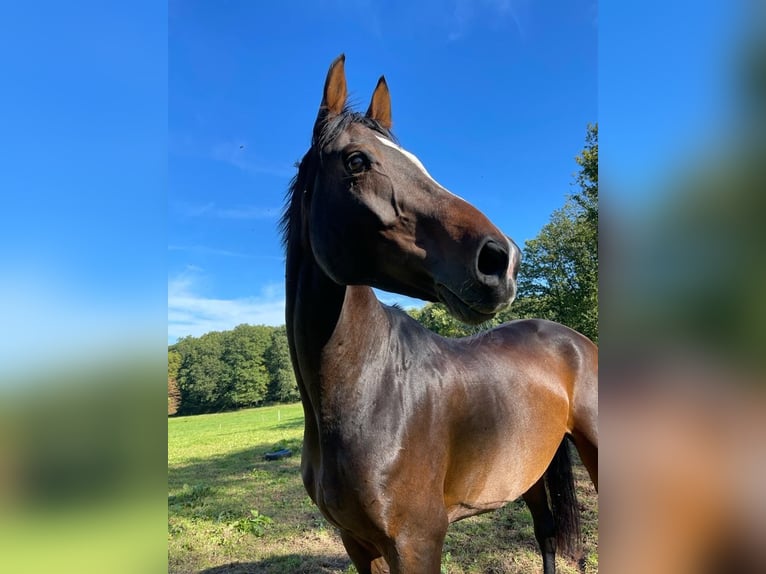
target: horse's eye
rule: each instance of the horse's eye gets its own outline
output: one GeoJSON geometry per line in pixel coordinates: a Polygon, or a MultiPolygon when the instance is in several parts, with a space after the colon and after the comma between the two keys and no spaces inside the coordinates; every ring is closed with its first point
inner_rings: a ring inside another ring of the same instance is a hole
{"type": "Polygon", "coordinates": [[[367,158],[361,152],[357,152],[348,156],[345,161],[345,165],[347,169],[350,173],[355,174],[363,172],[366,168],[368,163],[367,158]]]}

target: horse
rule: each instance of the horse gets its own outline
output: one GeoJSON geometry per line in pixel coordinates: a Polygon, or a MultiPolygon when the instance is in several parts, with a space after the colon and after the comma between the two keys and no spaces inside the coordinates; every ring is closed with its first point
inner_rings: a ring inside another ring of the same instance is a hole
{"type": "Polygon", "coordinates": [[[385,77],[380,76],[366,114],[352,110],[348,104],[343,53],[329,67],[311,141],[288,191],[281,227],[286,257],[286,325],[290,353],[306,418],[300,471],[306,491],[327,520],[338,529],[344,547],[359,573],[439,574],[444,540],[449,523],[498,508],[522,495],[530,509],[545,574],[555,572],[555,550],[577,543],[577,508],[567,441],[572,439],[593,482],[597,486],[597,348],[589,339],[564,326],[544,320],[519,320],[464,339],[444,339],[421,326],[398,307],[385,306],[376,298],[373,287],[425,300],[442,302],[456,318],[473,325],[489,320],[513,300],[521,254],[518,246],[477,209],[436,182],[415,155],[401,147],[392,134],[391,99],[385,77]]]}

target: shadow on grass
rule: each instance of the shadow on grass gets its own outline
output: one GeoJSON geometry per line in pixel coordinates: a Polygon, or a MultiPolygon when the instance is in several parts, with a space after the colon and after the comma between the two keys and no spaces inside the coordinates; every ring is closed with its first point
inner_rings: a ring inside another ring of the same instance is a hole
{"type": "MultiPolygon", "coordinates": [[[[241,450],[206,458],[196,459],[168,468],[168,484],[171,494],[168,498],[169,523],[172,551],[180,561],[178,571],[208,574],[266,573],[273,574],[337,574],[348,569],[350,564],[336,535],[306,494],[300,475],[301,438],[292,438],[279,443],[261,442],[241,450]],[[263,456],[279,447],[287,447],[293,451],[293,457],[265,462],[263,456]],[[194,549],[193,554],[206,554],[210,557],[201,563],[192,555],[187,555],[185,548],[194,549]],[[254,509],[271,520],[260,524],[257,513],[253,518],[254,509]],[[199,568],[212,563],[221,565],[205,569],[199,568]],[[256,527],[263,529],[256,537],[252,533],[256,527]]],[[[536,557],[540,554],[534,538],[530,516],[524,503],[519,500],[496,512],[452,525],[443,549],[455,566],[468,568],[477,557],[487,553],[493,561],[496,554],[515,556],[524,551],[536,557]]],[[[597,561],[597,499],[594,494],[586,509],[588,516],[584,550],[597,561]]],[[[584,468],[576,464],[577,481],[588,481],[584,468]]],[[[581,566],[579,572],[590,572],[595,570],[581,566]]]]}
{"type": "MultiPolygon", "coordinates": [[[[273,442],[256,443],[247,448],[221,455],[202,458],[194,458],[185,463],[168,466],[168,485],[170,489],[186,484],[202,484],[221,487],[242,481],[252,480],[252,472],[282,474],[288,469],[295,470],[299,479],[299,471],[302,441],[301,437],[273,442]],[[264,455],[284,448],[291,449],[292,456],[274,461],[264,461],[264,455]]],[[[291,424],[280,427],[286,429],[294,426],[291,424]]],[[[299,421],[301,428],[303,423],[299,421]]]]}
{"type": "Polygon", "coordinates": [[[289,554],[288,555],[271,557],[257,562],[235,562],[202,570],[197,574],[319,574],[332,573],[347,569],[351,560],[336,556],[324,556],[289,554]]]}
{"type": "MultiPolygon", "coordinates": [[[[293,520],[298,509],[302,509],[301,515],[305,517],[309,501],[301,480],[300,463],[302,439],[290,439],[275,443],[257,443],[247,448],[222,455],[196,459],[168,468],[168,488],[173,494],[168,496],[169,516],[193,515],[197,517],[220,521],[223,515],[245,515],[253,508],[281,523],[293,520]],[[286,447],[292,451],[292,456],[273,461],[264,461],[264,454],[286,447]]],[[[300,524],[292,524],[296,528],[300,528],[300,524]]]]}
{"type": "Polygon", "coordinates": [[[168,502],[169,554],[174,558],[171,571],[231,574],[247,572],[277,574],[299,573],[336,574],[344,571],[350,564],[336,535],[307,495],[301,478],[300,465],[302,439],[285,439],[277,444],[270,442],[256,443],[247,448],[216,456],[194,459],[168,468],[168,502]],[[264,460],[264,455],[279,448],[289,448],[293,453],[292,457],[271,461],[264,460]],[[225,562],[221,565],[205,569],[201,566],[225,562]]]}

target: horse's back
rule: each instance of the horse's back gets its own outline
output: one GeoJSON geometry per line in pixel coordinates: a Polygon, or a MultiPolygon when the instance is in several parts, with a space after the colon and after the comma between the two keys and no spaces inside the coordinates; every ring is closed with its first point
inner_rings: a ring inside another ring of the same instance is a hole
{"type": "Polygon", "coordinates": [[[544,319],[532,318],[530,319],[518,319],[504,323],[490,330],[475,336],[479,338],[488,337],[492,339],[498,336],[502,337],[509,343],[535,345],[542,345],[546,347],[565,345],[572,345],[588,353],[597,352],[596,345],[588,338],[575,330],[560,323],[544,319]]]}

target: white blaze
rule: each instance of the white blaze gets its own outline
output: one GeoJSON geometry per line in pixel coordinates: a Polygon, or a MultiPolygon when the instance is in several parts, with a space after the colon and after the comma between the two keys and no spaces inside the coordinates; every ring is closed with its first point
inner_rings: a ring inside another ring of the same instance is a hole
{"type": "Polygon", "coordinates": [[[414,164],[417,168],[435,184],[448,193],[456,197],[458,196],[445,188],[434,179],[428,172],[420,160],[412,153],[389,140],[381,136],[375,135],[376,138],[384,145],[398,151],[414,164]]]}

